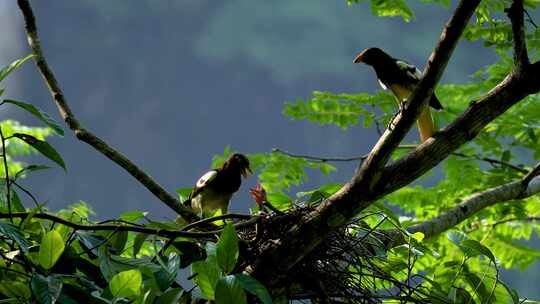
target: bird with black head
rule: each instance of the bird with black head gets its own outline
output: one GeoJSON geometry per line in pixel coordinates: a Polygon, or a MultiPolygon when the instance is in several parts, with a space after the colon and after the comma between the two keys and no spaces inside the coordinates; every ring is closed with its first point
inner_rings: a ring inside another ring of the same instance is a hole
{"type": "MultiPolygon", "coordinates": [[[[389,89],[396,98],[400,111],[406,106],[408,98],[422,77],[422,72],[413,65],[403,60],[397,59],[391,56],[379,48],[367,48],[358,54],[353,61],[353,63],[363,63],[373,67],[377,76],[380,86],[385,90],[389,89]]],[[[434,93],[430,99],[429,106],[423,109],[417,120],[417,125],[422,143],[433,135],[437,130],[435,126],[431,112],[430,107],[436,110],[441,110],[444,108],[434,93]]]]}
{"type": "Polygon", "coordinates": [[[228,158],[220,168],[212,169],[201,176],[198,180],[189,197],[184,204],[189,206],[202,217],[209,217],[213,215],[216,210],[221,210],[222,215],[226,213],[231,199],[234,193],[239,190],[242,180],[242,176],[245,178],[252,173],[249,160],[245,155],[239,153],[235,153],[228,158]]]}

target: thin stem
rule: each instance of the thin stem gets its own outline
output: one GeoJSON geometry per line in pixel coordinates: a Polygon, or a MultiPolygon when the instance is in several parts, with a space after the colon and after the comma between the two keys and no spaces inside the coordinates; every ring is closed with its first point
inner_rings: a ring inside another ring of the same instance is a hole
{"type": "Polygon", "coordinates": [[[203,224],[213,223],[214,222],[220,220],[234,218],[245,219],[249,219],[253,218],[252,216],[243,214],[227,213],[229,214],[225,214],[212,217],[203,219],[192,223],[187,225],[180,230],[183,231],[188,231],[194,228],[203,224]]]}
{"type": "Polygon", "coordinates": [[[8,166],[7,161],[6,146],[6,142],[1,126],[0,127],[0,135],[2,147],[2,152],[3,164],[5,173],[6,191],[6,198],[8,206],[8,212],[10,221],[13,223],[13,219],[11,215],[12,214],[11,197],[11,182],[10,182],[8,166]]]}
{"type": "Polygon", "coordinates": [[[290,157],[297,158],[301,158],[312,161],[317,162],[345,162],[352,161],[363,160],[368,156],[366,155],[357,156],[349,157],[320,157],[307,155],[295,154],[282,150],[278,148],[273,148],[272,152],[280,153],[290,157]]]}
{"type": "Polygon", "coordinates": [[[457,156],[459,157],[472,159],[481,161],[486,162],[492,165],[497,164],[514,170],[524,174],[529,172],[529,171],[525,169],[512,164],[511,163],[491,158],[484,157],[477,155],[469,155],[457,152],[452,152],[451,155],[457,156]]]}
{"type": "Polygon", "coordinates": [[[40,206],[39,202],[37,200],[32,193],[20,185],[20,184],[13,180],[14,181],[11,181],[13,184],[14,185],[30,197],[33,202],[36,206],[36,208],[39,208],[40,206]]]}
{"type": "MultiPolygon", "coordinates": [[[[176,230],[151,228],[135,226],[119,225],[94,225],[78,224],[52,214],[42,212],[31,215],[35,218],[49,220],[78,230],[87,231],[126,231],[144,233],[169,238],[183,237],[192,238],[206,238],[215,236],[217,234],[221,233],[222,229],[212,231],[198,232],[189,232],[176,230]]],[[[9,218],[10,216],[14,218],[20,218],[24,219],[32,214],[27,212],[15,212],[11,214],[0,213],[0,218],[9,218]]],[[[238,228],[247,227],[255,224],[259,221],[259,217],[251,217],[251,219],[241,223],[233,225],[238,228]]]]}

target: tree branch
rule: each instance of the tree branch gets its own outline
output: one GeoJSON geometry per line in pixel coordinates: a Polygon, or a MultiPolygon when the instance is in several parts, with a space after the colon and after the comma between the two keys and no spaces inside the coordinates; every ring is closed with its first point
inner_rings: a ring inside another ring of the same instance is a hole
{"type": "Polygon", "coordinates": [[[519,75],[523,72],[524,68],[529,65],[529,58],[527,52],[525,32],[524,19],[524,11],[523,0],[513,0],[511,7],[505,10],[511,22],[511,26],[513,35],[514,57],[514,69],[515,73],[519,75]]]}
{"type": "MultiPolygon", "coordinates": [[[[380,195],[373,190],[383,175],[383,167],[415,121],[416,117],[420,114],[422,107],[426,105],[468,21],[479,4],[479,0],[462,0],[442,32],[439,42],[429,59],[422,79],[410,97],[409,105],[403,112],[392,131],[387,130],[383,135],[350,181],[340,190],[318,206],[316,210],[307,215],[294,226],[280,241],[269,245],[262,253],[255,263],[247,269],[267,287],[274,288],[286,278],[287,272],[320,244],[327,236],[331,232],[345,224],[359,211],[371,204],[380,195]]],[[[283,285],[275,293],[283,292],[283,285]]],[[[430,139],[423,144],[434,141],[430,139]]]]}
{"type": "Polygon", "coordinates": [[[388,194],[410,183],[442,161],[461,145],[471,140],[490,122],[502,114],[512,106],[527,96],[540,91],[540,82],[537,76],[540,71],[540,63],[538,62],[525,68],[522,76],[518,77],[513,73],[509,75],[499,84],[478,101],[472,105],[452,123],[439,132],[432,138],[417,147],[408,154],[385,168],[383,173],[383,177],[377,186],[378,197],[388,194]]]}
{"type": "Polygon", "coordinates": [[[512,169],[512,170],[525,174],[529,172],[526,169],[519,167],[511,163],[496,159],[492,158],[483,157],[478,155],[469,155],[462,153],[456,152],[452,152],[451,155],[452,155],[464,158],[472,159],[485,162],[488,163],[494,167],[496,167],[495,164],[512,169]]]}
{"type": "MultiPolygon", "coordinates": [[[[293,158],[302,158],[309,161],[316,162],[345,162],[363,160],[367,157],[367,154],[358,156],[346,157],[323,157],[308,155],[290,153],[290,152],[282,150],[278,148],[275,148],[271,151],[283,154],[293,158]]],[[[451,155],[474,160],[482,161],[488,163],[493,166],[498,165],[509,168],[518,172],[525,174],[529,172],[529,171],[523,168],[508,162],[493,158],[484,157],[476,154],[470,155],[458,152],[452,152],[451,155]]],[[[416,145],[399,145],[397,149],[412,149],[416,148],[416,145]]]]}
{"type": "MultiPolygon", "coordinates": [[[[527,198],[540,192],[540,176],[536,175],[527,183],[522,183],[525,179],[505,184],[471,195],[462,202],[444,213],[436,217],[416,225],[411,226],[407,230],[411,233],[422,232],[426,239],[436,236],[464,221],[480,211],[495,204],[506,202],[511,200],[527,198]]],[[[389,241],[389,247],[400,245],[406,242],[401,231],[393,230],[385,233],[389,241]]]]}
{"type": "Polygon", "coordinates": [[[396,116],[397,122],[392,130],[387,129],[383,135],[379,140],[363,163],[352,181],[353,184],[358,184],[354,188],[371,192],[381,176],[382,168],[388,160],[392,152],[394,151],[410,129],[423,109],[427,104],[433,93],[435,87],[441,77],[446,66],[469,20],[480,2],[480,0],[471,0],[467,1],[460,1],[454,13],[444,28],[437,45],[431,54],[427,62],[422,78],[408,99],[409,101],[406,107],[396,116]]]}
{"type": "Polygon", "coordinates": [[[38,34],[35,17],[30,4],[28,0],[18,0],[19,7],[24,17],[27,37],[30,48],[35,56],[34,58],[41,74],[44,79],[55,102],[61,116],[68,126],[75,134],[78,139],[88,144],[124,169],[136,179],[160,200],[188,221],[194,221],[198,219],[196,215],[191,209],[184,206],[172,195],[130,160],[122,154],[110,146],[104,141],[83,127],[72,112],[66,100],[59,84],[52,70],[48,64],[42,50],[38,34]]]}
{"type": "Polygon", "coordinates": [[[11,180],[9,176],[9,170],[7,161],[6,144],[6,137],[5,139],[1,126],[0,128],[0,139],[2,147],[2,152],[3,166],[5,173],[6,193],[6,200],[8,207],[8,213],[10,216],[9,218],[12,223],[13,219],[11,215],[12,214],[11,195],[11,180]]]}
{"type": "MultiPolygon", "coordinates": [[[[29,216],[36,218],[53,221],[77,230],[90,231],[128,231],[149,234],[169,238],[183,237],[192,238],[206,238],[213,237],[217,234],[221,233],[222,229],[213,231],[197,232],[190,232],[183,230],[175,230],[154,228],[150,228],[132,225],[113,225],[109,224],[99,225],[88,225],[71,222],[61,217],[47,213],[38,213],[34,214],[27,212],[16,212],[11,214],[12,218],[19,218],[23,219],[29,216]]],[[[259,217],[253,216],[247,221],[235,224],[235,227],[239,228],[253,225],[259,221],[259,217]]],[[[9,213],[0,213],[0,219],[10,217],[9,213]]]]}
{"type": "Polygon", "coordinates": [[[280,153],[293,158],[302,158],[309,161],[316,162],[339,162],[358,161],[358,160],[362,161],[368,156],[366,155],[347,157],[320,157],[307,155],[295,154],[282,150],[278,148],[273,148],[271,152],[275,152],[280,153]]]}

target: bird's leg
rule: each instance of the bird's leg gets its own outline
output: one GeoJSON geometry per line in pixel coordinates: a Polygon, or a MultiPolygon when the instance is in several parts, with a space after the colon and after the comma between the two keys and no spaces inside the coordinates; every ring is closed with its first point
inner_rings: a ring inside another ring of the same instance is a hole
{"type": "Polygon", "coordinates": [[[388,126],[388,130],[391,131],[392,131],[394,126],[395,126],[394,121],[397,117],[397,116],[401,114],[406,110],[407,106],[407,99],[404,99],[404,100],[400,102],[398,100],[398,106],[399,108],[397,112],[393,114],[393,115],[388,126]]]}

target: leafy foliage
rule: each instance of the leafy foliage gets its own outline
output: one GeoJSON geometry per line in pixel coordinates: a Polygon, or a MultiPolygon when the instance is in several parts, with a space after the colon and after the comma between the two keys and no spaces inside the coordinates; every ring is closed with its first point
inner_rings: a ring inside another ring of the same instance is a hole
{"type": "MultiPolygon", "coordinates": [[[[371,10],[374,15],[381,16],[399,16],[403,18],[403,20],[407,22],[411,20],[414,16],[413,12],[405,0],[370,0],[370,4],[371,10]]],[[[347,0],[347,4],[351,5],[356,3],[367,2],[367,0],[347,0]]]]}

